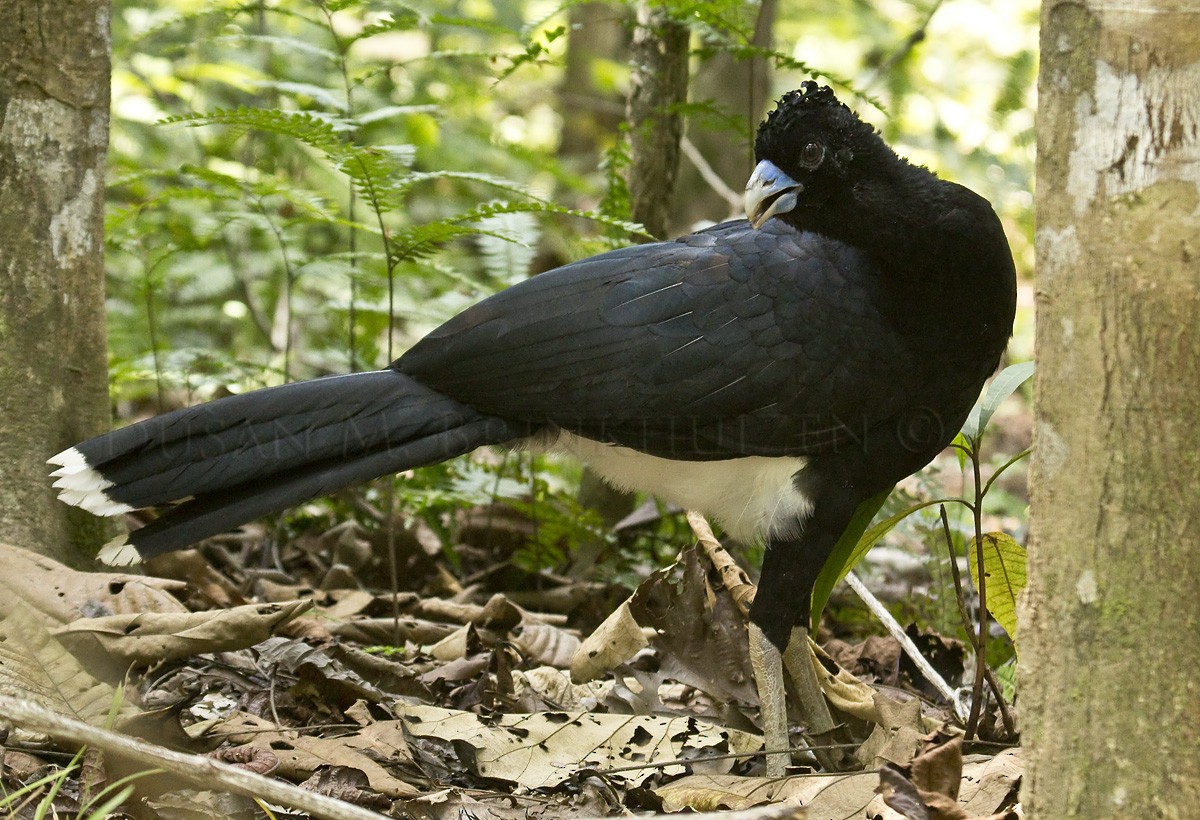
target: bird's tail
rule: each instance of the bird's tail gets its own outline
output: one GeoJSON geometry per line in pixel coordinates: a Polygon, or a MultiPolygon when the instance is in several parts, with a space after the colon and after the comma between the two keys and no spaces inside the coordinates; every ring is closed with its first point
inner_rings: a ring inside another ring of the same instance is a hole
{"type": "Polygon", "coordinates": [[[484,415],[432,390],[394,369],[318,379],[250,392],[162,415],[83,442],[51,458],[62,500],[100,515],[115,515],[140,508],[177,503],[149,525],[109,545],[100,557],[112,563],[127,563],[176,549],[265,515],[369,479],[436,462],[471,451],[481,445],[509,441],[522,435],[514,423],[484,415]]]}

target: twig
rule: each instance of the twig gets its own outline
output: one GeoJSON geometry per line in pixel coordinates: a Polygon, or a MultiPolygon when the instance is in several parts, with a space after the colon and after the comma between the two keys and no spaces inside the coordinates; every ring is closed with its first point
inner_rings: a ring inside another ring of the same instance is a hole
{"type": "Polygon", "coordinates": [[[716,194],[726,201],[730,205],[731,213],[739,215],[743,212],[744,204],[743,196],[730,188],[708,162],[700,151],[688,137],[683,136],[680,143],[683,155],[692,163],[702,178],[716,194]]]}
{"type": "Polygon", "coordinates": [[[882,603],[872,594],[852,571],[846,577],[846,583],[856,593],[869,609],[882,623],[892,637],[898,641],[902,649],[910,658],[921,673],[950,704],[959,720],[966,720],[967,710],[960,696],[942,677],[923,656],[904,630],[882,603]]]}
{"type": "Polygon", "coordinates": [[[329,820],[378,820],[379,814],[334,799],[203,756],[172,751],[62,715],[32,702],[0,695],[0,716],[27,730],[43,733],[61,741],[93,747],[128,760],[142,767],[161,769],[200,788],[210,789],[215,786],[231,792],[261,798],[329,820]]]}
{"type": "Polygon", "coordinates": [[[864,92],[869,89],[887,73],[912,52],[917,45],[925,39],[928,27],[936,13],[942,4],[943,0],[936,0],[922,21],[914,31],[910,33],[895,52],[887,59],[878,65],[874,71],[863,81],[862,86],[864,92]]]}

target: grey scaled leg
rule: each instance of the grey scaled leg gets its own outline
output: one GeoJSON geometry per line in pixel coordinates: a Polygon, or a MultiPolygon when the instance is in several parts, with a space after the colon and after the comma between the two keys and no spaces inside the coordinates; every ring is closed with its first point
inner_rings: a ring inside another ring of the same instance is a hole
{"type": "MultiPolygon", "coordinates": [[[[793,628],[787,649],[782,655],[757,625],[751,622],[748,626],[750,660],[760,701],[764,734],[767,777],[783,777],[791,761],[788,731],[784,668],[792,683],[800,711],[809,735],[817,740],[832,739],[837,727],[823,694],[814,667],[814,657],[810,647],[808,630],[802,627],[793,628]]],[[[824,769],[831,772],[842,770],[843,755],[837,749],[812,749],[813,753],[824,769]]]]}
{"type": "MultiPolygon", "coordinates": [[[[766,636],[757,624],[750,622],[748,628],[750,661],[759,697],[764,733],[764,751],[769,752],[766,756],[767,777],[778,778],[783,777],[790,762],[786,704],[786,698],[783,671],[783,661],[778,649],[766,636]]],[[[807,640],[803,645],[807,652],[807,640]]]]}
{"type": "MultiPolygon", "coordinates": [[[[810,737],[818,741],[833,739],[837,726],[829,709],[814,668],[816,660],[810,645],[808,628],[797,626],[792,629],[787,648],[783,655],[783,664],[795,690],[798,704],[810,737]]],[[[839,749],[812,749],[813,753],[824,769],[832,772],[843,770],[843,755],[839,749]]]]}

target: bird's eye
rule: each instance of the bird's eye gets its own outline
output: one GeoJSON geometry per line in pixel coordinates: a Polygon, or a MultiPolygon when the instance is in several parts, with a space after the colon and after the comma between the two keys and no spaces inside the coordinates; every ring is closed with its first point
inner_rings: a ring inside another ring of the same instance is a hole
{"type": "Polygon", "coordinates": [[[814,142],[810,142],[803,147],[800,156],[801,163],[810,168],[815,168],[822,160],[824,156],[824,149],[822,145],[814,142]]]}

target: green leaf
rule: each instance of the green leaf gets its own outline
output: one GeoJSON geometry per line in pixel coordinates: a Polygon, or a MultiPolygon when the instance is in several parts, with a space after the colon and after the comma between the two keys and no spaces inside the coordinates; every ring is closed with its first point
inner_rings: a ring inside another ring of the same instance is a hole
{"type": "Polygon", "coordinates": [[[962,434],[969,438],[975,438],[987,425],[998,406],[1034,374],[1035,362],[1029,361],[1011,365],[1006,368],[992,380],[983,398],[972,410],[962,430],[962,434]]]}
{"type": "Polygon", "coordinates": [[[939,504],[956,502],[961,503],[961,499],[936,499],[915,504],[874,525],[868,530],[868,526],[891,492],[894,486],[873,496],[860,504],[850,522],[821,571],[814,586],[812,597],[811,622],[816,625],[833,589],[844,578],[871,548],[907,516],[924,508],[939,504]]]}
{"type": "Polygon", "coordinates": [[[869,547],[864,548],[860,554],[857,548],[861,542],[860,538],[893,489],[894,485],[861,503],[855,512],[848,526],[835,546],[832,553],[823,566],[815,584],[812,596],[811,623],[819,624],[821,614],[832,590],[869,547]]]}
{"type": "Polygon", "coordinates": [[[993,669],[994,674],[1000,686],[1001,694],[1006,703],[1013,703],[1016,696],[1016,683],[1017,665],[1015,660],[1002,664],[993,669]]]}
{"type": "Polygon", "coordinates": [[[1010,536],[1001,532],[983,534],[983,571],[981,577],[978,566],[978,553],[974,539],[968,551],[971,571],[975,578],[983,578],[986,595],[987,610],[1005,630],[1016,645],[1017,635],[1016,602],[1019,594],[1026,587],[1026,550],[1010,536]]]}
{"type": "Polygon", "coordinates": [[[959,469],[964,471],[968,455],[967,451],[971,449],[971,444],[964,433],[960,432],[951,442],[951,446],[953,447],[958,460],[959,469]]]}

